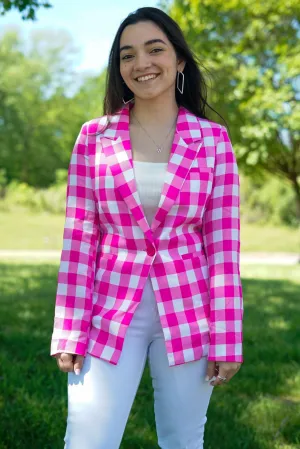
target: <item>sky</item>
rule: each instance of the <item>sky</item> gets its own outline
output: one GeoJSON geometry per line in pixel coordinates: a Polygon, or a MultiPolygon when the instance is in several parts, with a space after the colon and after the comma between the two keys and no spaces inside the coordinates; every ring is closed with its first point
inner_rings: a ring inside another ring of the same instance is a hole
{"type": "Polygon", "coordinates": [[[76,44],[81,50],[82,55],[81,60],[75,68],[79,71],[87,71],[95,73],[100,73],[103,68],[107,65],[108,55],[113,39],[118,27],[122,21],[127,15],[140,7],[146,6],[150,6],[154,7],[158,6],[158,0],[150,0],[146,1],[138,0],[48,0],[54,7],[49,9],[41,8],[37,9],[37,20],[33,22],[31,21],[23,21],[20,12],[16,10],[9,11],[4,16],[0,16],[0,27],[1,33],[6,31],[9,28],[19,26],[25,39],[26,39],[32,29],[63,29],[69,31],[72,35],[76,44]]]}

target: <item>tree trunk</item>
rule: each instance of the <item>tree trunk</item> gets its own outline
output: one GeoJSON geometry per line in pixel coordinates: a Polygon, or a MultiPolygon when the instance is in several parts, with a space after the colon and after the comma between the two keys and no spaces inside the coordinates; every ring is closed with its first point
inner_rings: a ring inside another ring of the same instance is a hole
{"type": "Polygon", "coordinates": [[[21,174],[20,172],[21,181],[25,183],[29,183],[29,175],[28,170],[29,156],[28,158],[29,152],[29,143],[28,132],[26,128],[23,137],[23,148],[22,161],[21,174]]]}
{"type": "Polygon", "coordinates": [[[300,186],[297,180],[297,176],[292,179],[292,183],[293,187],[296,197],[296,216],[299,226],[300,224],[300,186]]]}

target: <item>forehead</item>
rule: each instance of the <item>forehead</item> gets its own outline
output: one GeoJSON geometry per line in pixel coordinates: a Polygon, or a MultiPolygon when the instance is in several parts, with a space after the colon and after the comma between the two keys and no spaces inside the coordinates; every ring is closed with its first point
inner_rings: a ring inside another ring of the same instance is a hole
{"type": "Polygon", "coordinates": [[[147,41],[156,38],[162,39],[166,44],[171,45],[167,37],[163,31],[153,22],[149,21],[140,22],[132,25],[128,25],[123,31],[120,38],[120,47],[125,46],[123,45],[138,46],[142,45],[147,41]]]}

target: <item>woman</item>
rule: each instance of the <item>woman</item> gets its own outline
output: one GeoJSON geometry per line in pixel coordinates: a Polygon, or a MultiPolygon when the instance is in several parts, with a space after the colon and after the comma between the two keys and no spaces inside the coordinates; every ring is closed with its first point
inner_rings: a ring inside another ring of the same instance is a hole
{"type": "Polygon", "coordinates": [[[68,374],[68,417],[65,441],[67,449],[115,449],[119,446],[145,365],[148,359],[153,383],[156,427],[159,447],[165,449],[202,449],[206,414],[213,387],[227,382],[238,370],[242,362],[242,327],[243,305],[239,266],[239,180],[234,153],[225,127],[208,120],[205,114],[207,103],[203,78],[178,26],[168,15],[156,8],[141,8],[124,20],[117,33],[110,54],[104,117],[91,120],[83,125],[73,150],[69,169],[64,240],[59,271],[51,354],[56,357],[59,368],[68,374]]]}

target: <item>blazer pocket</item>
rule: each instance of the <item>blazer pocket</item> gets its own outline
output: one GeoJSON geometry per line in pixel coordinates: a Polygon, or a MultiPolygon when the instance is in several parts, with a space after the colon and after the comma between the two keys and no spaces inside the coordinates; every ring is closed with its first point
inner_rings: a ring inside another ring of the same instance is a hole
{"type": "Polygon", "coordinates": [[[202,257],[203,258],[207,261],[206,253],[205,252],[203,246],[200,250],[195,253],[194,252],[190,253],[185,253],[181,254],[181,258],[185,260],[191,260],[196,259],[200,261],[202,257]]]}
{"type": "Polygon", "coordinates": [[[194,167],[189,170],[190,175],[191,174],[198,173],[198,174],[205,173],[211,173],[213,172],[213,168],[206,165],[199,165],[198,167],[194,167]]]}
{"type": "Polygon", "coordinates": [[[113,259],[117,257],[117,253],[113,252],[101,252],[100,258],[103,259],[104,259],[108,260],[113,259]]]}
{"type": "Polygon", "coordinates": [[[184,260],[198,259],[199,257],[195,255],[192,253],[183,253],[185,254],[181,254],[181,258],[184,260]]]}

